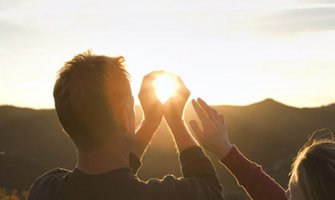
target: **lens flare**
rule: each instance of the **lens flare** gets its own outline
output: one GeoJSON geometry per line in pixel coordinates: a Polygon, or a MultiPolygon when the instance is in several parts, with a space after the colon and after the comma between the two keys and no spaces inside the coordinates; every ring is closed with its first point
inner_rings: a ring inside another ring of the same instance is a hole
{"type": "Polygon", "coordinates": [[[162,102],[160,103],[165,103],[169,98],[175,95],[178,88],[178,84],[176,78],[172,75],[167,73],[163,73],[163,74],[158,75],[154,81],[153,80],[153,85],[155,89],[156,97],[162,102]]]}

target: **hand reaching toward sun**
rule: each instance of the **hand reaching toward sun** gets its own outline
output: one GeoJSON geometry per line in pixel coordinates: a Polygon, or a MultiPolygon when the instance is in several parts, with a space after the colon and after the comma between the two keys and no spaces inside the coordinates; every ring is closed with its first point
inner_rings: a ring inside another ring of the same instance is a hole
{"type": "Polygon", "coordinates": [[[203,130],[201,130],[198,123],[194,120],[190,120],[190,125],[194,132],[197,140],[207,149],[214,154],[220,159],[224,158],[228,153],[233,146],[230,141],[226,127],[224,121],[223,115],[219,115],[216,110],[208,106],[206,102],[199,98],[197,101],[192,99],[192,104],[202,124],[203,130]]]}

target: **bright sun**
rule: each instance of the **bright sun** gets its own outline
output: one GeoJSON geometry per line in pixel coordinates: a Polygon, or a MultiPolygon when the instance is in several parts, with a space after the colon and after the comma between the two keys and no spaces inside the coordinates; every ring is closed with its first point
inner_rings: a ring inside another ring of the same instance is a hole
{"type": "Polygon", "coordinates": [[[157,98],[162,102],[160,103],[165,103],[170,97],[174,96],[178,88],[178,84],[176,78],[171,74],[165,73],[161,73],[163,74],[158,75],[154,81],[153,80],[153,85],[155,89],[155,91],[157,98]]]}

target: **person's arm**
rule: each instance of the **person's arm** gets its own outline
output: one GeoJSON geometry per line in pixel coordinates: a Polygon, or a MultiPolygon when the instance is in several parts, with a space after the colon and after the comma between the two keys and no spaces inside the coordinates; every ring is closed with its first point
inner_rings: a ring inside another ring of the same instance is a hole
{"type": "Polygon", "coordinates": [[[221,163],[227,167],[237,179],[240,185],[244,187],[253,200],[286,200],[284,189],[262,170],[260,166],[250,161],[241,154],[234,145],[230,142],[224,121],[223,116],[218,114],[217,111],[208,106],[203,100],[199,99],[197,101],[193,100],[192,103],[195,110],[200,120],[204,130],[201,130],[197,122],[193,119],[190,123],[198,141],[220,159],[221,163]]]}
{"type": "Polygon", "coordinates": [[[178,82],[178,90],[174,96],[170,97],[168,101],[164,105],[163,111],[164,113],[164,117],[172,134],[179,151],[180,152],[190,147],[199,146],[189,132],[184,122],[183,116],[184,112],[185,105],[190,95],[190,91],[186,87],[180,77],[175,77],[178,82]]]}
{"type": "Polygon", "coordinates": [[[183,174],[183,178],[176,179],[174,176],[167,176],[160,182],[161,188],[163,188],[164,193],[173,199],[188,199],[201,200],[212,199],[210,200],[222,199],[222,188],[218,180],[217,175],[211,162],[189,132],[184,122],[183,117],[184,108],[190,93],[180,78],[176,77],[178,81],[179,88],[175,96],[171,97],[164,105],[164,117],[171,131],[178,149],[180,153],[179,157],[183,174]]]}
{"type": "Polygon", "coordinates": [[[147,122],[146,123],[144,119],[141,124],[139,129],[136,131],[135,140],[131,151],[129,157],[129,166],[132,170],[135,175],[138,171],[142,164],[141,161],[146,150],[150,143],[151,139],[155,132],[157,128],[157,126],[152,126],[154,125],[148,122],[147,122]]]}
{"type": "Polygon", "coordinates": [[[138,96],[143,110],[144,118],[139,128],[136,132],[134,145],[133,146],[132,151],[141,161],[141,159],[155,132],[159,126],[161,122],[163,115],[163,107],[161,103],[157,98],[154,92],[154,89],[152,84],[157,74],[161,73],[163,72],[156,71],[148,74],[144,77],[142,83],[140,91],[138,96]]]}
{"type": "Polygon", "coordinates": [[[222,164],[224,164],[229,171],[235,176],[238,181],[239,185],[244,187],[253,200],[269,200],[267,199],[276,200],[287,200],[285,195],[285,191],[278,183],[262,170],[262,167],[256,163],[250,161],[238,150],[235,145],[226,156],[220,160],[222,164]]]}

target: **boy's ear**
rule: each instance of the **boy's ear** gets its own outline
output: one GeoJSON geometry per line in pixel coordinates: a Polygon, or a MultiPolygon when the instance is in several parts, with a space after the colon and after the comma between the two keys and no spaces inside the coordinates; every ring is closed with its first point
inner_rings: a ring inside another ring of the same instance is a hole
{"type": "Polygon", "coordinates": [[[127,131],[127,132],[131,130],[132,126],[132,124],[131,124],[133,121],[131,117],[132,111],[133,108],[127,104],[121,104],[118,110],[118,114],[120,126],[123,129],[121,130],[127,131]]]}

